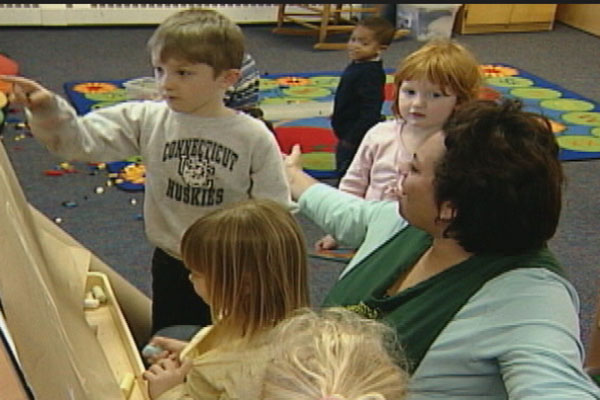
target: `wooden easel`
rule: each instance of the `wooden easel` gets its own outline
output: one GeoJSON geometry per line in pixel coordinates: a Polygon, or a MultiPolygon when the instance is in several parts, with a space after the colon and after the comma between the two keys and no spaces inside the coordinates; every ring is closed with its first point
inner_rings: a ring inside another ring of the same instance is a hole
{"type": "MultiPolygon", "coordinates": [[[[344,14],[351,15],[354,13],[368,13],[379,14],[379,8],[374,6],[372,7],[358,7],[351,4],[347,5],[341,4],[323,4],[319,5],[305,4],[279,4],[278,8],[277,27],[273,29],[272,33],[300,35],[317,35],[317,42],[313,47],[318,50],[338,50],[346,48],[346,43],[329,43],[325,41],[328,34],[335,33],[351,32],[354,28],[356,22],[351,18],[344,18],[344,14]],[[285,22],[290,22],[302,26],[307,29],[284,27],[285,22]],[[292,6],[303,9],[305,11],[291,12],[286,12],[286,6],[292,6]]],[[[406,35],[410,31],[403,29],[397,30],[394,38],[396,39],[406,35]]]]}

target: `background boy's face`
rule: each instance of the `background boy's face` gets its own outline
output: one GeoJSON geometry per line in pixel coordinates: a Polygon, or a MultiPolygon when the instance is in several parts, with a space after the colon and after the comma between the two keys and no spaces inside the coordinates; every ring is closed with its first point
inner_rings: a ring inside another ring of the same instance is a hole
{"type": "Polygon", "coordinates": [[[362,61],[370,59],[378,55],[384,48],[376,39],[373,31],[363,26],[356,26],[353,31],[347,45],[349,58],[354,61],[362,61]]]}

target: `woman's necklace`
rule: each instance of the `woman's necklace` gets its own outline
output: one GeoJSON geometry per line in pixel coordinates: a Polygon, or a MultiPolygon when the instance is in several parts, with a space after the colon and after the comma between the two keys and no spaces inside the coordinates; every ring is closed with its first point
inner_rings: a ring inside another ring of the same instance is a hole
{"type": "Polygon", "coordinates": [[[400,151],[401,155],[397,161],[401,161],[405,165],[411,162],[414,154],[417,148],[427,140],[430,136],[434,134],[437,130],[422,131],[417,133],[413,130],[411,140],[405,141],[405,128],[406,122],[403,121],[399,129],[399,135],[401,147],[400,151]]]}
{"type": "Polygon", "coordinates": [[[399,158],[397,155],[397,165],[400,162],[404,163],[408,163],[412,160],[412,156],[413,152],[409,148],[406,143],[404,139],[404,128],[407,123],[403,121],[399,124],[398,133],[400,141],[400,147],[398,153],[400,153],[399,158]]]}

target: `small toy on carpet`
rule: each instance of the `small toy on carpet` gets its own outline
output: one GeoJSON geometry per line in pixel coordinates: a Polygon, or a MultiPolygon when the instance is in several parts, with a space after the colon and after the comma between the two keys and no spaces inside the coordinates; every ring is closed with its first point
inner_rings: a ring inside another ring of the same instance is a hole
{"type": "Polygon", "coordinates": [[[323,259],[333,261],[344,263],[349,263],[356,253],[356,249],[340,247],[340,248],[326,250],[314,251],[309,253],[310,257],[323,259]]]}

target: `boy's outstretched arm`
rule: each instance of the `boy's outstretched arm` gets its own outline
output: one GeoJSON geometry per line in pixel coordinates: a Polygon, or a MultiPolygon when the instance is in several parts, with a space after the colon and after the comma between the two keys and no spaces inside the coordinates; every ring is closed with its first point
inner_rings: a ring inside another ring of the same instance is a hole
{"type": "Polygon", "coordinates": [[[0,79],[13,85],[9,98],[11,102],[22,104],[25,108],[25,115],[33,136],[52,153],[66,160],[90,161],[92,162],[117,160],[140,154],[139,136],[141,116],[144,112],[142,102],[137,102],[133,105],[126,103],[116,105],[109,112],[107,108],[100,110],[94,110],[81,117],[67,100],[33,80],[17,76],[0,75],[0,79]]]}
{"type": "Polygon", "coordinates": [[[16,104],[20,104],[26,107],[33,112],[46,109],[51,107],[53,103],[53,93],[37,82],[27,78],[15,76],[4,75],[0,75],[0,80],[11,83],[13,87],[11,92],[8,97],[10,102],[16,104]]]}

